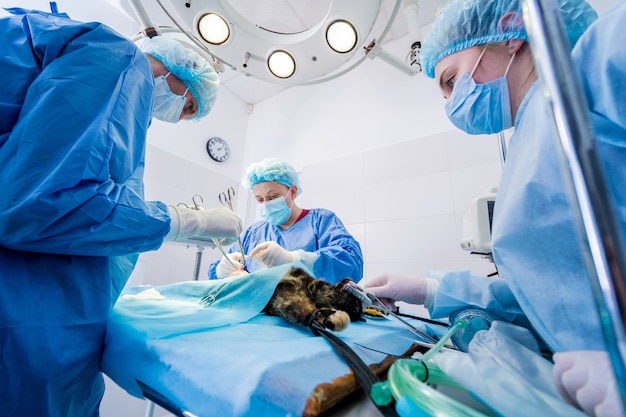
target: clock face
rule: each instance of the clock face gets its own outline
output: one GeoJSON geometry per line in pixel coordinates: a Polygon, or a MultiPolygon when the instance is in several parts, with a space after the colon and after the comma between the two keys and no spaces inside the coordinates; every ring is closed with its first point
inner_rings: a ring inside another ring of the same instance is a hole
{"type": "Polygon", "coordinates": [[[209,155],[212,159],[218,162],[222,162],[228,159],[230,152],[229,146],[225,140],[219,137],[212,137],[207,141],[206,148],[209,155]]]}

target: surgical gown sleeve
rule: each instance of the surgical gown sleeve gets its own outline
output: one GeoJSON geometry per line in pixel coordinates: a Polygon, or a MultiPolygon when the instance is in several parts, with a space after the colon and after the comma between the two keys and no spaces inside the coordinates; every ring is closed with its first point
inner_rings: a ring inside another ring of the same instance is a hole
{"type": "Polygon", "coordinates": [[[626,236],[626,169],[626,101],[623,94],[626,89],[626,49],[614,41],[621,38],[623,29],[626,25],[626,6],[621,3],[606,13],[586,33],[577,44],[572,55],[590,111],[590,116],[596,139],[597,148],[605,174],[605,179],[621,228],[621,236],[626,236]]]}
{"type": "Polygon", "coordinates": [[[346,277],[356,282],[362,278],[363,272],[363,259],[360,245],[347,230],[339,217],[329,210],[319,209],[312,211],[312,227],[314,231],[317,244],[315,249],[301,248],[306,251],[315,252],[318,256],[313,268],[313,272],[316,277],[323,278],[330,282],[335,283],[346,277]]]}
{"type": "Polygon", "coordinates": [[[148,61],[133,43],[98,23],[83,24],[41,13],[31,13],[19,18],[13,18],[1,27],[0,37],[14,42],[3,42],[0,64],[3,76],[3,86],[0,92],[0,182],[2,189],[0,200],[0,245],[13,250],[80,255],[108,256],[139,252],[158,248],[169,228],[169,217],[164,203],[144,201],[142,184],[146,130],[151,122],[153,78],[148,61]]]}
{"type": "Polygon", "coordinates": [[[449,272],[429,271],[429,277],[438,279],[440,283],[434,298],[433,306],[428,310],[432,318],[444,318],[459,310],[475,308],[487,311],[497,319],[530,328],[531,326],[507,284],[504,280],[496,278],[490,278],[477,275],[469,271],[455,271],[449,272]]]}
{"type": "MultiPolygon", "coordinates": [[[[264,221],[257,222],[249,227],[242,236],[242,243],[247,254],[260,243],[273,240],[287,250],[294,251],[299,249],[316,254],[317,258],[314,263],[312,272],[317,277],[332,283],[338,282],[342,279],[348,277],[357,282],[363,275],[363,257],[360,245],[356,240],[347,230],[337,215],[328,209],[313,209],[304,217],[287,230],[283,230],[264,221]]],[[[266,267],[254,259],[246,258],[246,268],[250,273],[266,267]]],[[[216,279],[215,271],[218,261],[210,266],[208,274],[210,279],[216,279]]],[[[241,251],[236,243],[230,248],[230,252],[241,251]]]]}

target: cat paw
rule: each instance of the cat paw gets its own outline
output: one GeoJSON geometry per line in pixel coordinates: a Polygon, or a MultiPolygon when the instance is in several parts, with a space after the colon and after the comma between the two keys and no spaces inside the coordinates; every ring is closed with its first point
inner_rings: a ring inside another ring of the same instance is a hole
{"type": "Polygon", "coordinates": [[[316,320],[326,328],[335,331],[339,331],[343,330],[348,327],[350,323],[350,319],[349,315],[345,312],[340,310],[328,309],[320,309],[315,312],[316,320]]]}

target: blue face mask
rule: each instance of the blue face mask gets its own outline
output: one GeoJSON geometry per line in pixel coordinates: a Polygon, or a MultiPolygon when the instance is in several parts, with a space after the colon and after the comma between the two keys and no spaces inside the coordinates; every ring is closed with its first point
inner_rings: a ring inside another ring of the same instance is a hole
{"type": "Polygon", "coordinates": [[[463,73],[454,86],[451,98],[445,103],[445,109],[448,117],[456,127],[470,134],[490,134],[499,132],[512,127],[512,119],[508,85],[506,76],[515,54],[511,58],[505,72],[504,76],[484,84],[477,84],[472,77],[486,49],[484,48],[473,69],[471,74],[463,73]]]}
{"type": "Polygon", "coordinates": [[[289,218],[291,214],[291,208],[287,204],[284,197],[279,197],[265,202],[260,205],[260,214],[263,219],[269,223],[275,226],[279,226],[285,223],[289,218]]]}
{"type": "MultiPolygon", "coordinates": [[[[165,77],[170,75],[169,71],[165,76],[160,76],[155,79],[154,95],[153,102],[153,117],[166,122],[173,123],[177,123],[180,119],[181,114],[183,110],[186,99],[184,95],[182,96],[177,95],[171,91],[165,77]]],[[[188,91],[187,89],[184,94],[188,91]]]]}

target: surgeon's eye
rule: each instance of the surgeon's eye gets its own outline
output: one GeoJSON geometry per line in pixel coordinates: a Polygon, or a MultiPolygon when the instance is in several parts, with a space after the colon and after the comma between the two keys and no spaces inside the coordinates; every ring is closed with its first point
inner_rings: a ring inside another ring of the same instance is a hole
{"type": "Polygon", "coordinates": [[[444,99],[446,99],[447,100],[450,96],[454,88],[455,82],[455,77],[450,77],[444,82],[443,87],[444,99]]]}
{"type": "Polygon", "coordinates": [[[188,114],[195,113],[195,109],[193,101],[188,101],[190,102],[186,104],[183,110],[184,112],[188,114]]]}

